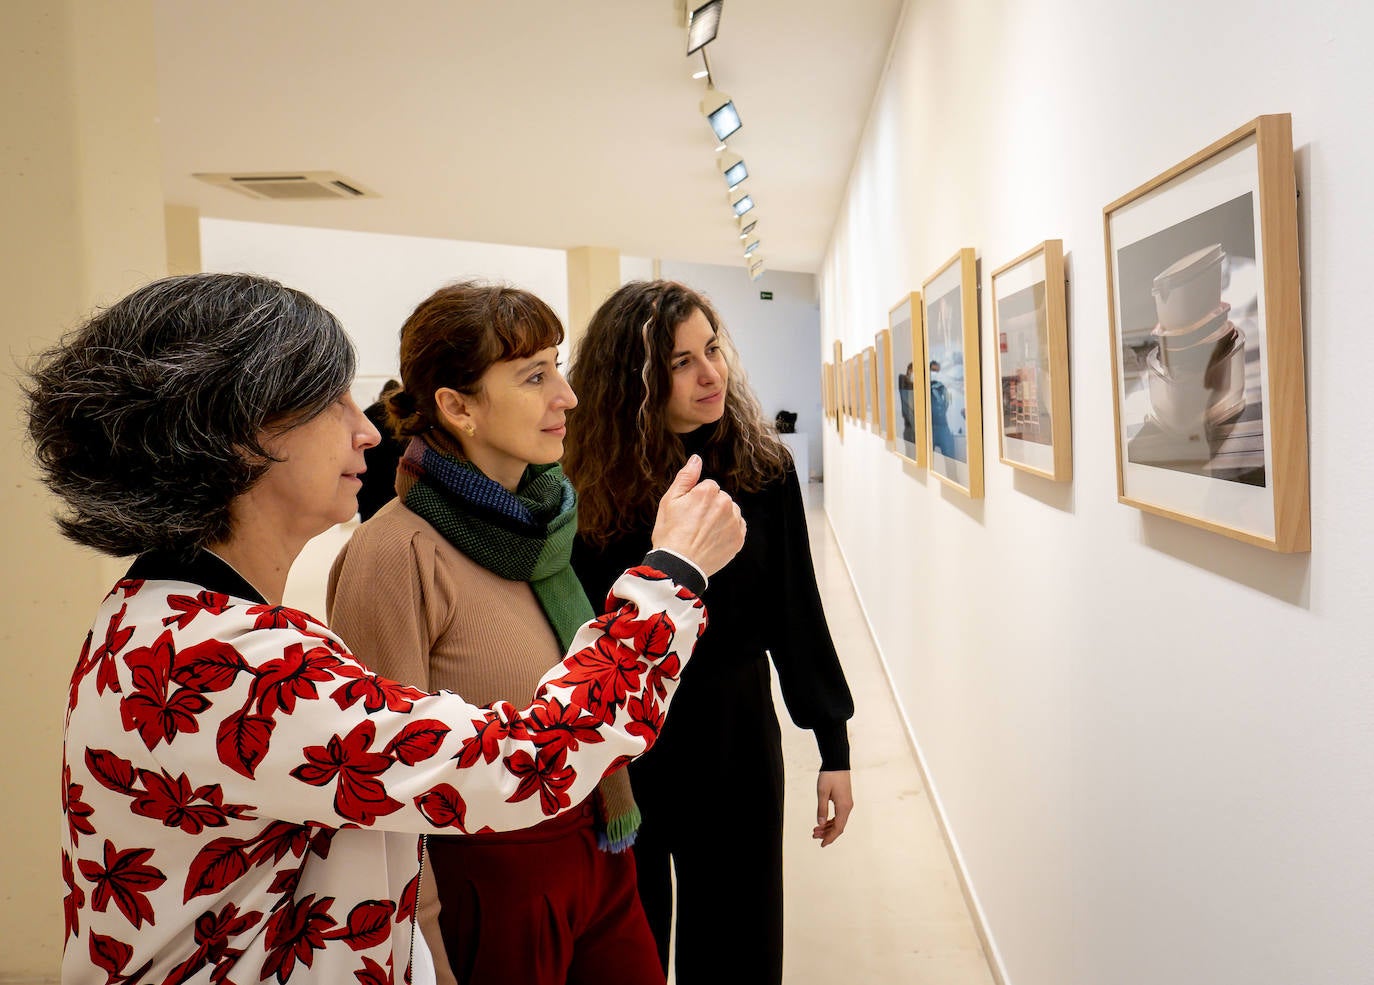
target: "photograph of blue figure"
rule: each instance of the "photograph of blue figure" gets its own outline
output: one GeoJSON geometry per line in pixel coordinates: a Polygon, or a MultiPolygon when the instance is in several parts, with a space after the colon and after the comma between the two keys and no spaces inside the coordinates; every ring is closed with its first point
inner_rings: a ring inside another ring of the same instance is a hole
{"type": "Polygon", "coordinates": [[[927,458],[925,443],[926,437],[924,387],[924,343],[920,336],[921,310],[921,295],[911,291],[899,302],[889,309],[890,363],[887,368],[888,385],[894,397],[892,449],[898,456],[916,466],[925,467],[927,458]]]}
{"type": "Polygon", "coordinates": [[[931,423],[932,468],[952,469],[952,462],[964,463],[968,462],[963,334],[960,289],[957,285],[931,305],[929,378],[931,423]]]}
{"type": "Polygon", "coordinates": [[[932,443],[934,449],[949,457],[956,457],[954,437],[948,423],[949,389],[939,377],[940,365],[938,361],[932,360],[930,364],[931,381],[930,387],[932,443]]]}
{"type": "MultiPolygon", "coordinates": [[[[902,425],[901,440],[905,446],[913,446],[915,441],[915,421],[913,367],[912,363],[908,362],[904,371],[898,375],[896,388],[898,394],[902,425]]],[[[907,457],[912,457],[914,449],[909,452],[907,457]]]]}

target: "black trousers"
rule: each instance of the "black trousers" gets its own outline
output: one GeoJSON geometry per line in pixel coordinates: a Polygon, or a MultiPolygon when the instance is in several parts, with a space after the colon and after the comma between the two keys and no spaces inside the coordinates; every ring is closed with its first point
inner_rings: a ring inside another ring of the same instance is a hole
{"type": "Polygon", "coordinates": [[[733,672],[727,680],[693,680],[690,695],[686,678],[655,749],[630,766],[632,786],[644,819],[635,846],[640,896],[667,975],[673,914],[670,867],[677,881],[676,976],[677,985],[779,985],[782,981],[783,929],[782,825],[784,792],[780,731],[773,706],[767,661],[733,672]]]}

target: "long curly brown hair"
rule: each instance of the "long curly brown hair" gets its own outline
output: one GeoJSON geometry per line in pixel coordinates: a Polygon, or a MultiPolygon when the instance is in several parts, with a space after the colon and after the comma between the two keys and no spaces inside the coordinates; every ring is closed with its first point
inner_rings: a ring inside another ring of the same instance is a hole
{"type": "Polygon", "coordinates": [[[670,364],[678,326],[700,309],[721,341],[729,368],[724,414],[702,451],[704,471],[730,493],[755,492],[784,475],[790,455],[764,420],[758,401],[750,389],[717,313],[705,296],[680,283],[660,280],[629,282],[610,296],[593,315],[573,359],[568,379],[580,403],[570,411],[562,467],[579,494],[579,533],[591,543],[602,546],[653,521],[659,499],[688,457],[681,437],[667,426],[666,407],[671,390],[670,364]]]}

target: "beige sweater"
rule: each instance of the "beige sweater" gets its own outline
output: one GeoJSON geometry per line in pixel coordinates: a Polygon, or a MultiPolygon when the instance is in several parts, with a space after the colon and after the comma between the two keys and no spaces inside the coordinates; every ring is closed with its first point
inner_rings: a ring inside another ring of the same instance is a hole
{"type": "MultiPolygon", "coordinates": [[[[328,579],[327,622],[362,662],[384,676],[431,691],[451,689],[478,706],[505,699],[521,707],[529,701],[541,676],[564,655],[529,583],[504,579],[461,553],[428,523],[394,499],[357,530],[335,560],[328,579]]],[[[423,880],[419,921],[435,960],[440,985],[454,984],[438,928],[438,900],[431,880],[423,880]]],[[[599,789],[615,811],[633,804],[624,769],[603,781],[599,789]]]]}

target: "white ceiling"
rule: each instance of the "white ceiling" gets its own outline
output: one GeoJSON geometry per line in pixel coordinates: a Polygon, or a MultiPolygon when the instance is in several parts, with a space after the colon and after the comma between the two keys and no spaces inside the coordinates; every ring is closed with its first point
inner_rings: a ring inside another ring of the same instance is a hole
{"type": "MultiPolygon", "coordinates": [[[[698,108],[706,82],[690,78],[702,59],[685,57],[686,37],[673,0],[238,0],[232,3],[156,0],[157,58],[165,194],[169,203],[198,206],[204,216],[558,248],[604,245],[629,256],[742,265],[739,240],[714,152],[716,141],[698,108]],[[194,180],[192,172],[299,170],[336,170],[381,196],[367,201],[264,202],[194,180]]],[[[903,0],[726,0],[717,40],[707,50],[716,86],[734,98],[744,125],[729,144],[746,162],[768,269],[818,270],[903,0]]]]}

